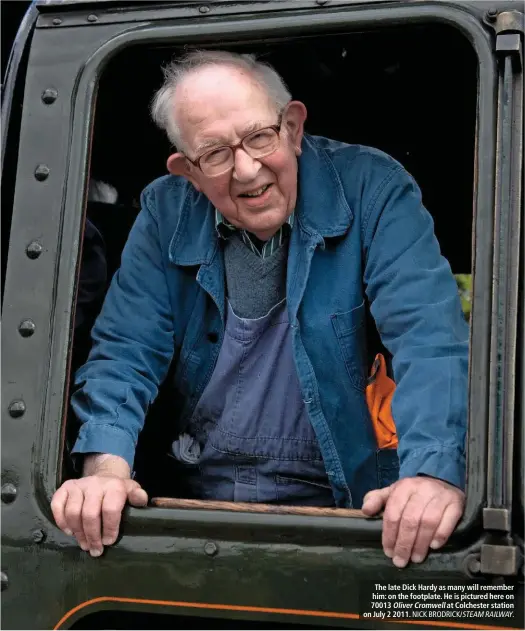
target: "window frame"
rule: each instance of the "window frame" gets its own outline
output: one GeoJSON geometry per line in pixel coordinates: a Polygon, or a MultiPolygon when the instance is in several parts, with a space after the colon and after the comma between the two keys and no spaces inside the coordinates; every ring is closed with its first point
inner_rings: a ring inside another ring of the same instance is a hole
{"type": "MultiPolygon", "coordinates": [[[[141,9],[127,13],[131,24],[116,23],[109,19],[90,27],[78,13],[67,13],[61,29],[53,25],[52,14],[40,16],[30,52],[23,113],[13,219],[6,285],[5,331],[17,331],[22,320],[33,319],[36,333],[25,339],[16,333],[6,335],[4,353],[10,359],[9,378],[18,387],[7,387],[7,398],[24,397],[33,430],[20,447],[32,463],[32,471],[20,473],[31,485],[40,510],[52,521],[49,502],[59,484],[68,400],[69,368],[77,273],[80,259],[90,148],[98,80],[111,56],[136,43],[173,44],[220,41],[232,43],[250,39],[279,38],[316,34],[389,26],[443,22],[460,30],[472,44],[478,59],[478,89],[474,195],[473,250],[473,307],[471,319],[469,374],[469,418],[466,505],[464,515],[450,542],[461,542],[461,535],[476,526],[486,491],[486,465],[491,297],[495,139],[493,128],[497,71],[491,34],[472,13],[449,5],[398,3],[394,6],[359,6],[354,2],[342,3],[323,12],[319,7],[279,10],[277,2],[267,4],[264,12],[254,5],[249,14],[224,15],[219,22],[209,18],[213,11],[194,20],[183,19],[189,9],[166,8],[172,22],[153,23],[141,9]],[[36,238],[41,240],[45,253],[36,261],[27,258],[26,245],[36,238]],[[41,92],[49,86],[59,90],[56,105],[42,104],[41,92]],[[43,182],[36,179],[34,172],[38,164],[47,164],[51,174],[43,182]],[[69,52],[50,53],[50,38],[58,51],[69,41],[69,52]],[[45,61],[58,55],[52,67],[45,61]],[[46,357],[46,365],[31,360],[46,357]],[[21,282],[27,291],[15,291],[21,282]]],[[[264,539],[288,533],[301,541],[316,541],[318,535],[358,539],[378,545],[382,521],[361,519],[343,520],[339,518],[154,508],[146,510],[130,508],[126,516],[126,534],[158,534],[175,527],[180,535],[198,528],[201,533],[225,533],[264,539]]],[[[156,18],[162,20],[164,10],[159,8],[156,18]]]]}

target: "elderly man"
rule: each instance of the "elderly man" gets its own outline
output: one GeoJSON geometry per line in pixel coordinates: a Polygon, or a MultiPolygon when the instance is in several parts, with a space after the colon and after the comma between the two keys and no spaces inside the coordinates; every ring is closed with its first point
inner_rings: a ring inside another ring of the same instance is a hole
{"type": "Polygon", "coordinates": [[[66,481],[53,497],[52,507],[57,524],[95,557],[115,541],[124,504],[146,505],[147,495],[131,477],[136,442],[149,407],[174,360],[178,406],[165,421],[176,428],[172,452],[185,468],[195,498],[361,508],[368,516],[383,510],[383,548],[398,568],[424,559],[429,549],[442,547],[462,514],[464,499],[468,332],[461,310],[456,283],[434,237],[432,219],[422,205],[418,186],[396,161],[379,151],[303,134],[306,105],[293,100],[275,70],[249,56],[205,51],[191,53],[170,67],[153,104],[153,116],[178,149],[167,162],[170,174],[153,182],[143,193],[141,212],[131,232],[122,259],[92,334],[94,345],[88,361],[77,373],[73,406],[82,426],[73,452],[84,455],[83,478],[66,481]],[[378,446],[365,395],[368,372],[365,326],[366,300],[385,346],[392,355],[396,387],[392,407],[399,438],[399,449],[378,446]]]}

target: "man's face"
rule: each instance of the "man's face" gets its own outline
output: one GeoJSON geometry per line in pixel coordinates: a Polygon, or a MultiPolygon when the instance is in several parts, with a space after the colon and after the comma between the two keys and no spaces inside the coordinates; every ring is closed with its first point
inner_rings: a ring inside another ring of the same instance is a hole
{"type": "MultiPolygon", "coordinates": [[[[236,227],[246,229],[264,240],[270,238],[286,221],[295,208],[297,193],[297,157],[300,153],[306,109],[302,103],[292,101],[283,112],[279,146],[272,154],[259,159],[253,159],[241,147],[235,151],[233,168],[219,176],[211,177],[204,175],[200,169],[188,162],[182,154],[175,154],[168,159],[168,168],[172,174],[186,176],[198,190],[202,191],[214,206],[236,227]]],[[[238,144],[248,132],[277,124],[279,116],[263,89],[248,75],[235,68],[211,66],[189,75],[178,88],[174,113],[181,132],[184,152],[191,160],[195,160],[211,149],[221,146],[238,144]]]]}

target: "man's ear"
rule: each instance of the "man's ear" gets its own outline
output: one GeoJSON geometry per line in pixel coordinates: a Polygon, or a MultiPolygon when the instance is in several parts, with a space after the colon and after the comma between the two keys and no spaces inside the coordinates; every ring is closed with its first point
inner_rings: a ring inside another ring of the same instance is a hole
{"type": "Polygon", "coordinates": [[[301,144],[304,132],[304,123],[307,117],[307,110],[305,105],[299,101],[292,101],[287,104],[286,110],[283,116],[283,124],[284,124],[291,142],[295,149],[296,155],[301,155],[301,144]]]}
{"type": "Polygon", "coordinates": [[[201,189],[195,176],[191,165],[183,154],[179,153],[174,153],[167,159],[167,170],[173,175],[185,177],[199,192],[201,189]]]}

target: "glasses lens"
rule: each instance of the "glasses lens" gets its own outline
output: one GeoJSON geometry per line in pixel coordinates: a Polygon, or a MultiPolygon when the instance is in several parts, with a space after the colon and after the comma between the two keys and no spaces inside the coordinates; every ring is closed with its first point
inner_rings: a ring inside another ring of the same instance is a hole
{"type": "Polygon", "coordinates": [[[271,128],[266,128],[255,132],[244,139],[243,144],[246,151],[254,158],[265,156],[277,149],[279,142],[279,137],[276,131],[271,128]]]}
{"type": "Polygon", "coordinates": [[[232,164],[232,152],[230,148],[226,147],[222,147],[207,153],[200,158],[200,166],[203,172],[208,175],[217,175],[228,169],[232,164]]]}

